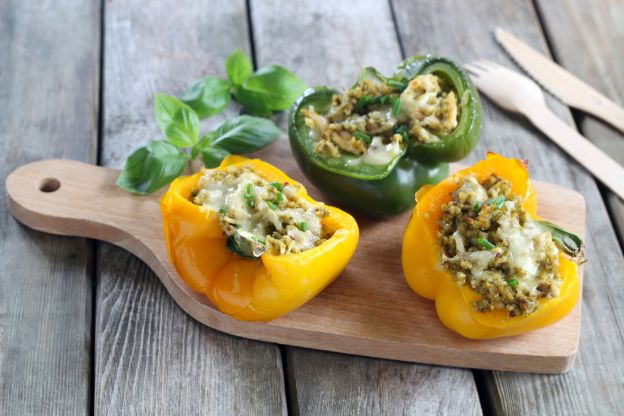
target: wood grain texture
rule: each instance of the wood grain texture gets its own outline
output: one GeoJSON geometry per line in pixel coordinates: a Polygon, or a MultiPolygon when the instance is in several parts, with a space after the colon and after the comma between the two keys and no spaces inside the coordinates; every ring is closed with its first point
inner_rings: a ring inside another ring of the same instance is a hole
{"type": "MultiPolygon", "coordinates": [[[[619,104],[624,108],[624,60],[621,55],[624,48],[624,3],[616,0],[601,0],[592,2],[591,8],[586,2],[576,0],[556,1],[537,1],[538,10],[545,26],[545,31],[553,49],[554,56],[558,63],[619,104]]],[[[624,166],[624,135],[603,122],[581,112],[576,112],[578,124],[582,133],[618,162],[624,166]]],[[[613,220],[619,233],[620,242],[624,247],[624,201],[607,191],[606,196],[613,220]]]]}
{"type": "MultiPolygon", "coordinates": [[[[358,217],[360,237],[355,255],[336,281],[302,307],[278,319],[264,323],[238,321],[218,311],[205,295],[193,291],[179,275],[169,259],[163,237],[159,194],[142,197],[132,196],[114,184],[118,171],[67,160],[46,160],[21,166],[7,178],[7,190],[12,213],[18,220],[35,229],[56,234],[83,236],[113,243],[137,255],[154,271],[179,306],[196,319],[212,328],[243,337],[292,345],[368,356],[463,367],[546,373],[558,373],[568,370],[573,362],[578,344],[580,317],[580,304],[566,317],[556,324],[538,331],[514,337],[488,340],[472,340],[464,338],[444,327],[438,318],[433,303],[414,294],[404,281],[400,256],[402,235],[409,217],[409,213],[380,222],[358,217]],[[42,185],[51,181],[61,186],[53,192],[42,192],[42,185]]],[[[584,202],[581,194],[555,185],[533,181],[540,202],[538,212],[540,216],[582,236],[584,221],[584,202]]],[[[280,163],[293,171],[293,160],[280,163]]],[[[274,159],[277,153],[267,154],[267,159],[274,159]]]]}
{"type": "Polygon", "coordinates": [[[288,348],[286,356],[291,395],[295,397],[290,405],[303,415],[429,415],[437,414],[446,415],[472,415],[481,414],[481,408],[472,388],[468,388],[472,382],[471,378],[462,376],[464,372],[454,375],[448,375],[451,369],[438,366],[418,365],[377,359],[365,359],[358,357],[298,348],[288,348]]]}
{"type": "MultiPolygon", "coordinates": [[[[218,332],[199,324],[177,307],[153,273],[131,254],[108,245],[103,245],[98,254],[98,273],[96,331],[96,367],[95,414],[243,414],[274,415],[286,412],[283,375],[279,350],[276,346],[237,338],[218,332]]],[[[235,47],[249,50],[245,1],[179,1],[174,3],[161,1],[143,2],[116,0],[105,2],[105,33],[104,92],[105,114],[101,159],[105,166],[120,167],[133,148],[160,136],[153,114],[153,96],[156,91],[179,96],[194,79],[207,75],[224,75],[224,60],[235,47]]],[[[235,112],[231,111],[209,120],[208,125],[212,125],[235,112]]]]}
{"type": "Polygon", "coordinates": [[[91,264],[92,244],[83,239],[52,236],[34,232],[21,226],[10,216],[5,195],[4,179],[9,172],[20,164],[48,157],[63,157],[94,162],[96,145],[99,71],[99,6],[97,1],[70,0],[48,1],[0,1],[0,164],[0,311],[0,415],[83,414],[88,412],[90,377],[89,352],[91,347],[92,285],[91,264]]]}
{"type": "MultiPolygon", "coordinates": [[[[529,158],[531,171],[535,177],[575,188],[583,194],[587,202],[587,255],[590,260],[585,269],[581,339],[576,364],[570,372],[560,376],[531,376],[496,372],[484,374],[493,407],[500,414],[613,414],[618,401],[615,397],[621,393],[624,367],[621,359],[623,326],[621,309],[624,302],[624,282],[621,278],[624,261],[604,204],[595,183],[589,175],[537,132],[521,117],[505,113],[484,99],[485,133],[478,149],[468,159],[473,160],[489,149],[508,155],[529,158]]],[[[492,30],[497,26],[501,26],[540,51],[547,53],[545,43],[532,5],[525,1],[458,2],[438,1],[435,9],[412,2],[394,0],[400,35],[407,54],[429,51],[450,56],[461,62],[468,62],[478,58],[486,58],[514,68],[512,62],[495,43],[492,30]],[[414,24],[413,16],[418,16],[418,24],[414,24]],[[449,16],[458,16],[451,21],[447,20],[449,16]]],[[[548,99],[548,103],[552,110],[571,122],[569,111],[553,99],[548,99]]],[[[553,31],[561,27],[558,21],[553,24],[553,31]]]]}
{"type": "MultiPolygon", "coordinates": [[[[293,2],[285,0],[256,1],[251,0],[251,14],[256,60],[259,66],[275,62],[285,65],[299,75],[310,85],[328,85],[343,87],[351,85],[362,66],[373,65],[384,73],[390,72],[401,59],[401,52],[388,3],[380,1],[362,1],[355,3],[343,0],[328,2],[293,2]]],[[[303,349],[297,349],[287,352],[289,372],[290,391],[292,409],[302,414],[347,414],[356,407],[361,415],[380,413],[378,405],[383,404],[382,410],[388,414],[431,414],[445,412],[449,414],[463,413],[466,406],[470,410],[464,414],[482,414],[474,379],[469,371],[445,368],[436,369],[426,366],[356,358],[337,354],[321,353],[303,349]],[[425,394],[405,395],[405,390],[393,388],[394,384],[381,383],[368,375],[382,367],[386,373],[415,380],[430,387],[425,394]],[[314,370],[319,367],[333,369],[332,378],[320,384],[319,375],[323,373],[314,370]],[[446,393],[452,389],[466,400],[460,403],[446,393]],[[361,401],[362,397],[383,398],[378,404],[373,400],[361,401]],[[332,389],[330,395],[325,388],[332,389]],[[348,385],[343,380],[351,380],[348,385]]],[[[285,161],[292,157],[288,144],[286,140],[272,146],[280,152],[278,158],[285,161]]],[[[310,184],[305,184],[314,196],[320,197],[310,184]]],[[[281,117],[281,127],[286,128],[285,117],[281,117]]],[[[303,181],[302,174],[295,178],[303,181]]]]}

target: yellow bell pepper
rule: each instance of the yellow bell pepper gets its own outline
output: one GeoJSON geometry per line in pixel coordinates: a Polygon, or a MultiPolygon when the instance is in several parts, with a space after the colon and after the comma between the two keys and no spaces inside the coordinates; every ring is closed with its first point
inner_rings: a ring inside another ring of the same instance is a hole
{"type": "Polygon", "coordinates": [[[496,154],[489,153],[486,159],[465,170],[460,171],[434,186],[429,185],[422,188],[416,194],[417,204],[403,236],[402,261],[405,278],[410,287],[418,294],[435,302],[436,311],[443,324],[450,329],[468,338],[481,339],[504,337],[520,334],[550,325],[560,320],[571,311],[579,299],[580,289],[577,264],[560,252],[560,270],[562,282],[559,296],[555,298],[545,298],[540,300],[538,310],[526,316],[522,315],[510,317],[506,310],[496,310],[489,312],[477,312],[471,305],[481,297],[468,285],[458,286],[452,274],[443,270],[438,266],[441,254],[441,249],[438,240],[439,223],[442,213],[442,205],[453,199],[451,193],[458,188],[459,181],[467,174],[474,174],[479,181],[486,180],[492,173],[512,182],[512,192],[524,198],[523,207],[533,219],[537,219],[537,201],[535,192],[529,180],[528,169],[522,161],[515,159],[508,159],[496,154]]]}
{"type": "MultiPolygon", "coordinates": [[[[258,259],[242,258],[226,248],[226,239],[220,227],[217,213],[192,203],[191,196],[203,171],[193,175],[176,179],[161,200],[161,210],[164,221],[164,236],[170,259],[180,275],[192,289],[206,295],[219,310],[239,320],[252,321],[267,321],[283,315],[301,306],[315,296],[337,277],[346,266],[355,251],[359,235],[358,225],[352,216],[334,207],[325,207],[330,214],[322,219],[323,226],[333,233],[329,239],[313,249],[294,254],[282,255],[272,255],[265,253],[258,259]]],[[[283,172],[269,164],[257,159],[252,160],[238,156],[228,156],[217,169],[221,170],[231,166],[249,166],[259,175],[269,181],[296,183],[283,172]]],[[[301,186],[297,195],[312,203],[316,203],[301,186]]]]}

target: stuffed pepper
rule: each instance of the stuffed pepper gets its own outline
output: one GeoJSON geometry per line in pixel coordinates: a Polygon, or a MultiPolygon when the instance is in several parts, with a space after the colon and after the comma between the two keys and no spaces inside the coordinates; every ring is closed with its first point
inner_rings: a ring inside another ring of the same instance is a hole
{"type": "Polygon", "coordinates": [[[423,185],[437,183],[448,175],[448,163],[463,159],[479,141],[482,119],[479,98],[473,84],[462,69],[446,58],[427,56],[415,56],[403,62],[392,77],[385,77],[372,67],[362,69],[358,81],[345,92],[326,87],[309,88],[295,103],[289,115],[289,134],[291,146],[296,159],[306,176],[325,193],[343,206],[377,217],[396,215],[414,206],[413,193],[423,185]]]}
{"type": "Polygon", "coordinates": [[[359,233],[356,222],[348,213],[312,200],[302,186],[268,163],[236,156],[228,156],[217,169],[205,169],[194,175],[175,179],[161,201],[161,209],[164,220],[164,236],[170,259],[180,275],[192,289],[205,295],[223,312],[239,320],[266,321],[279,317],[299,307],[316,295],[335,279],[347,264],[356,249],[359,233]]]}
{"type": "Polygon", "coordinates": [[[416,195],[417,203],[403,237],[402,261],[405,277],[410,287],[421,296],[435,301],[436,311],[444,325],[468,338],[494,338],[519,334],[547,326],[561,319],[571,311],[578,301],[580,290],[577,264],[582,258],[582,242],[579,237],[537,217],[537,202],[525,162],[490,153],[485,160],[453,175],[435,186],[424,186],[416,195]]]}

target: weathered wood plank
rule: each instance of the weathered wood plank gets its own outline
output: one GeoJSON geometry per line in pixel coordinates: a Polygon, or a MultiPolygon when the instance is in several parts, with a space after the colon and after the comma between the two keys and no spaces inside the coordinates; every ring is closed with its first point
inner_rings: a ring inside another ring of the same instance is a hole
{"type": "Polygon", "coordinates": [[[9,172],[21,164],[44,158],[57,157],[94,161],[96,148],[99,74],[99,1],[64,0],[60,1],[0,1],[0,176],[2,183],[0,193],[0,347],[0,415],[56,414],[86,414],[89,408],[92,290],[91,260],[92,244],[83,239],[56,237],[32,231],[20,225],[10,216],[5,196],[4,179],[9,172]]]}
{"type": "MultiPolygon", "coordinates": [[[[543,20],[544,28],[552,47],[555,59],[563,66],[624,107],[624,61],[621,54],[624,49],[624,2],[612,0],[601,0],[592,3],[590,8],[586,2],[576,0],[566,1],[537,1],[537,7],[543,20]]],[[[577,111],[580,130],[586,137],[594,142],[608,154],[621,164],[624,164],[624,138],[623,134],[596,118],[577,111]]],[[[620,241],[624,246],[624,201],[606,190],[607,202],[611,210],[612,217],[619,232],[620,241]]]]}
{"type": "MultiPolygon", "coordinates": [[[[321,2],[292,2],[284,0],[251,1],[253,36],[257,62],[259,66],[271,63],[279,63],[293,70],[311,85],[323,84],[346,87],[354,82],[361,66],[373,65],[385,72],[391,71],[402,59],[388,3],[372,1],[354,3],[347,1],[321,2]]],[[[457,414],[482,414],[474,381],[470,371],[386,361],[287,347],[287,360],[292,410],[302,414],[432,414],[436,413],[457,414]]],[[[286,139],[274,144],[284,157],[292,157],[286,139]]],[[[304,182],[312,195],[320,194],[297,172],[295,178],[304,182]]],[[[282,127],[286,127],[282,116],[282,127]]]]}
{"type": "MultiPolygon", "coordinates": [[[[618,358],[622,349],[624,325],[620,317],[624,311],[624,281],[619,278],[624,267],[624,261],[603,201],[592,178],[524,120],[504,112],[484,99],[486,123],[480,148],[468,158],[474,161],[487,150],[530,159],[532,175],[537,178],[568,186],[580,191],[587,199],[587,227],[586,240],[589,262],[585,267],[582,333],[577,362],[570,372],[560,376],[525,375],[508,373],[484,373],[493,409],[503,414],[616,414],[617,397],[621,392],[624,375],[624,363],[618,358]]],[[[479,58],[486,58],[511,66],[511,61],[495,43],[492,31],[499,24],[543,52],[546,47],[536,15],[530,2],[522,0],[515,1],[465,2],[438,1],[435,8],[407,1],[395,0],[395,6],[400,35],[407,53],[428,51],[453,57],[462,63],[479,58]]],[[[571,122],[569,110],[553,99],[548,99],[549,105],[561,116],[571,122]]]]}
{"type": "MultiPolygon", "coordinates": [[[[281,358],[278,346],[250,341],[222,334],[196,322],[177,307],[152,272],[133,256],[122,250],[103,244],[98,254],[98,277],[96,323],[96,373],[95,404],[96,414],[263,414],[272,415],[286,412],[281,358]]],[[[102,164],[119,168],[132,148],[159,136],[153,113],[152,96],[157,91],[178,95],[195,78],[209,74],[224,74],[223,64],[227,55],[236,47],[249,49],[245,1],[182,1],[172,7],[171,2],[137,2],[120,0],[105,3],[105,132],[102,145],[102,164]]]]}

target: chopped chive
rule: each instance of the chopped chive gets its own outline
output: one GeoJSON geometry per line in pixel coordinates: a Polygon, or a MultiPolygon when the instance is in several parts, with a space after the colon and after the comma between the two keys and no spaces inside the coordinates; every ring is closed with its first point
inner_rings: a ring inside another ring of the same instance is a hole
{"type": "Polygon", "coordinates": [[[354,108],[356,111],[362,109],[370,103],[371,97],[367,95],[364,95],[358,100],[354,108]]]}
{"type": "Polygon", "coordinates": [[[482,202],[477,202],[474,204],[473,211],[475,213],[479,213],[481,209],[482,205],[482,202]]]}
{"type": "Polygon", "coordinates": [[[393,101],[392,108],[392,112],[391,112],[393,117],[398,118],[399,115],[401,110],[401,106],[402,104],[399,98],[395,98],[393,101]]]}
{"type": "Polygon", "coordinates": [[[276,200],[275,198],[275,203],[279,203],[278,204],[284,200],[284,197],[282,192],[279,192],[277,195],[276,200]]]}
{"type": "Polygon", "coordinates": [[[390,97],[388,96],[380,96],[377,101],[378,101],[380,105],[385,105],[390,97]]]}
{"type": "Polygon", "coordinates": [[[407,128],[405,125],[401,125],[399,126],[394,128],[393,130],[393,134],[398,134],[402,137],[404,142],[406,143],[409,141],[409,137],[407,132],[407,128]]]}
{"type": "Polygon", "coordinates": [[[407,83],[403,81],[399,81],[391,79],[387,79],[387,84],[401,92],[402,91],[407,88],[407,83]]]}
{"type": "Polygon", "coordinates": [[[477,238],[476,241],[477,244],[483,248],[487,250],[491,250],[495,248],[496,247],[495,245],[485,238],[477,238]]]}
{"type": "Polygon", "coordinates": [[[278,182],[273,182],[269,184],[272,186],[280,192],[282,192],[284,188],[284,185],[282,183],[278,182]]]}
{"type": "Polygon", "coordinates": [[[253,185],[251,184],[247,184],[245,190],[245,192],[244,197],[246,201],[246,205],[251,208],[254,208],[255,204],[253,190],[253,185]]]}
{"type": "Polygon", "coordinates": [[[494,198],[490,198],[484,202],[488,205],[494,205],[497,209],[501,209],[504,206],[505,202],[505,197],[501,195],[498,196],[494,198]]]}
{"type": "Polygon", "coordinates": [[[514,278],[511,278],[506,281],[509,286],[514,287],[518,285],[519,283],[518,279],[514,278]]]}
{"type": "Polygon", "coordinates": [[[359,131],[355,131],[353,135],[359,140],[360,140],[366,143],[366,144],[370,144],[372,140],[370,136],[367,134],[359,131]]]}
{"type": "Polygon", "coordinates": [[[225,205],[224,205],[220,207],[219,212],[219,213],[223,215],[227,213],[229,209],[229,207],[225,205]]]}
{"type": "Polygon", "coordinates": [[[307,222],[303,221],[304,222],[300,222],[298,226],[300,230],[304,232],[308,230],[308,226],[307,222]]]}
{"type": "Polygon", "coordinates": [[[276,204],[270,201],[267,201],[267,203],[268,207],[272,210],[276,210],[278,208],[276,204]]]}

